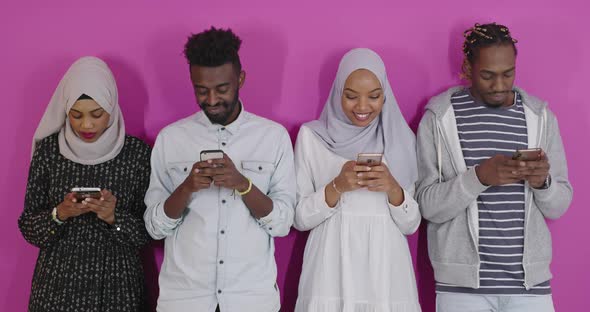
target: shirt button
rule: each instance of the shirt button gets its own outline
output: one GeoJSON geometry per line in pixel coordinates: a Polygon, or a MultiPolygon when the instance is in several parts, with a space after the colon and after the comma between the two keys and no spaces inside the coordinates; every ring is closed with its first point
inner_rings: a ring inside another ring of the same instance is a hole
{"type": "Polygon", "coordinates": [[[225,261],[221,260],[220,259],[219,264],[223,264],[224,262],[225,261]]]}
{"type": "Polygon", "coordinates": [[[220,294],[222,293],[222,290],[219,290],[217,291],[219,295],[220,294]]]}
{"type": "Polygon", "coordinates": [[[224,142],[222,142],[222,146],[226,146],[226,143],[224,142]]]}
{"type": "Polygon", "coordinates": [[[221,201],[224,205],[226,202],[226,200],[224,199],[221,201]]]}
{"type": "Polygon", "coordinates": [[[120,231],[120,227],[118,225],[116,229],[118,231],[120,231]]]}
{"type": "Polygon", "coordinates": [[[263,168],[261,166],[258,167],[258,168],[260,172],[263,168]]]}
{"type": "Polygon", "coordinates": [[[184,167],[184,172],[188,171],[187,170],[187,167],[184,167]]]}
{"type": "Polygon", "coordinates": [[[225,130],[225,127],[222,127],[221,129],[222,131],[225,130]]]}
{"type": "Polygon", "coordinates": [[[269,227],[269,230],[272,231],[272,227],[269,227]]]}
{"type": "Polygon", "coordinates": [[[225,231],[223,230],[220,231],[221,234],[225,234],[225,231]]]}

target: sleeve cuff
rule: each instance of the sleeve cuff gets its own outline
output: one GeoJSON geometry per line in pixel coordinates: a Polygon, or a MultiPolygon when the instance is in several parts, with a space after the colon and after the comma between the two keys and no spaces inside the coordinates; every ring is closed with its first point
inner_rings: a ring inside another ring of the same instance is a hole
{"type": "Polygon", "coordinates": [[[409,205],[409,200],[411,197],[408,192],[404,189],[402,188],[403,193],[404,197],[404,201],[399,205],[398,206],[391,204],[388,200],[387,203],[392,213],[399,214],[400,214],[400,210],[404,212],[400,215],[406,214],[408,213],[409,205]]]}
{"type": "Polygon", "coordinates": [[[181,216],[180,218],[176,219],[171,218],[167,216],[164,210],[164,203],[158,203],[155,209],[155,214],[154,219],[159,223],[163,225],[167,228],[174,228],[179,225],[182,221],[183,217],[181,216]]]}
{"type": "Polygon", "coordinates": [[[464,177],[463,186],[467,192],[475,197],[484,191],[489,187],[481,183],[481,182],[477,176],[476,170],[476,166],[470,168],[464,173],[464,177]]]}
{"type": "Polygon", "coordinates": [[[280,214],[279,210],[275,208],[273,203],[273,208],[271,212],[267,215],[259,219],[256,219],[258,223],[260,226],[268,228],[268,230],[272,230],[272,224],[273,220],[278,219],[280,214]]]}

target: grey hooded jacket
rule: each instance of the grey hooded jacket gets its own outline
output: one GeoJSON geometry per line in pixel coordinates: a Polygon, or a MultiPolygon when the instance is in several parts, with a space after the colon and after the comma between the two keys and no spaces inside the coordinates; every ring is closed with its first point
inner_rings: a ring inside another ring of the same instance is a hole
{"type": "MultiPolygon", "coordinates": [[[[466,167],[459,141],[454,113],[451,103],[451,95],[465,87],[454,87],[430,100],[419,126],[417,137],[417,148],[419,175],[416,197],[424,218],[429,221],[427,230],[429,255],[434,271],[436,281],[464,287],[479,288],[479,276],[480,260],[478,252],[478,238],[479,232],[477,196],[488,187],[481,184],[473,168],[466,167]]],[[[563,146],[556,118],[549,110],[546,103],[515,87],[522,96],[528,133],[528,144],[530,148],[541,147],[546,152],[550,165],[551,185],[546,189],[534,189],[525,182],[525,208],[523,265],[525,276],[524,287],[528,289],[552,278],[549,266],[552,258],[552,249],[551,236],[544,218],[557,219],[565,213],[572,199],[573,190],[568,180],[567,165],[563,146]]]]}

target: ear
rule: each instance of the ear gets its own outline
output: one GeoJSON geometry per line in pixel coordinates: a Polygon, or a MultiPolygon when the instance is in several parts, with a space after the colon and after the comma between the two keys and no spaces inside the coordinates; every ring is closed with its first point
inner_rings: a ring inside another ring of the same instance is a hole
{"type": "Polygon", "coordinates": [[[245,82],[246,75],[245,71],[242,70],[239,75],[238,80],[238,88],[241,89],[245,82]]]}

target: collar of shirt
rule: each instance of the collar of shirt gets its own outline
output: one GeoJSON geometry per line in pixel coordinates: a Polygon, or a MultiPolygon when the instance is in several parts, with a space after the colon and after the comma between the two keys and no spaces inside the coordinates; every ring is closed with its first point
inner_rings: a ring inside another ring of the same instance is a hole
{"type": "Polygon", "coordinates": [[[201,114],[198,114],[196,121],[201,124],[207,128],[208,132],[212,133],[217,132],[221,130],[227,131],[229,135],[233,135],[239,132],[240,127],[243,123],[247,121],[249,113],[245,111],[245,109],[242,101],[239,99],[239,103],[241,110],[236,120],[235,120],[230,124],[225,126],[220,124],[212,123],[203,111],[201,111],[201,114]]]}

